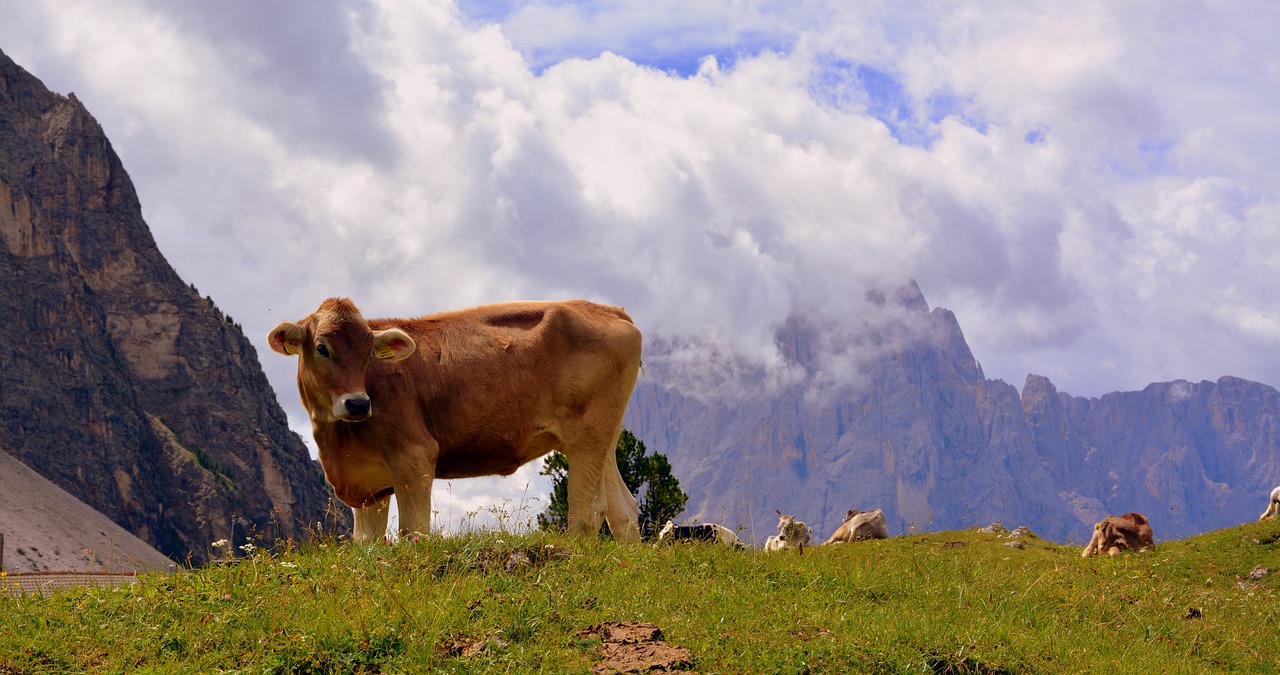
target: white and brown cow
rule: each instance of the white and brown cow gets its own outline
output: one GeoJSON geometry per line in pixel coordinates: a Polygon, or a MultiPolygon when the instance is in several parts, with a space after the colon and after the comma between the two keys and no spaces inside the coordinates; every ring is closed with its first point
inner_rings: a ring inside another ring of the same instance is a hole
{"type": "Polygon", "coordinates": [[[884,539],[889,537],[887,523],[882,510],[878,509],[867,512],[862,512],[852,509],[847,512],[843,524],[823,544],[846,543],[868,539],[884,539]]]}
{"type": "Polygon", "coordinates": [[[1082,553],[1082,558],[1105,553],[1113,556],[1125,550],[1142,551],[1154,549],[1153,531],[1148,521],[1142,514],[1134,512],[1119,516],[1108,516],[1096,523],[1091,540],[1082,553]]]}
{"type": "Polygon", "coordinates": [[[1280,516],[1280,486],[1278,486],[1270,493],[1267,508],[1259,519],[1261,521],[1280,516]]]}
{"type": "Polygon", "coordinates": [[[568,459],[568,524],[570,533],[595,536],[604,517],[619,540],[639,541],[638,508],[616,465],[615,449],[624,412],[640,368],[642,335],[623,309],[582,301],[505,303],[409,319],[366,320],[351,300],[332,298],[299,322],[283,322],[270,331],[267,339],[274,352],[298,356],[298,387],[310,417],[323,469],[338,498],[353,508],[355,541],[380,540],[385,534],[390,496],[397,496],[400,533],[429,532],[433,480],[510,474],[524,464],[557,449],[568,459]]]}

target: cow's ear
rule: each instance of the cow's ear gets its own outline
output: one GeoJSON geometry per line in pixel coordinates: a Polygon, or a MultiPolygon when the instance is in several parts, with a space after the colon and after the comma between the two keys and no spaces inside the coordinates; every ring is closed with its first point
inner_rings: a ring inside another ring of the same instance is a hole
{"type": "Polygon", "coordinates": [[[278,353],[289,356],[300,354],[302,342],[305,338],[305,330],[296,323],[286,321],[279,324],[268,333],[268,341],[271,348],[278,353]]]}
{"type": "Polygon", "coordinates": [[[392,363],[402,360],[415,352],[417,346],[412,337],[402,330],[395,328],[375,332],[373,350],[376,357],[384,362],[392,363]]]}

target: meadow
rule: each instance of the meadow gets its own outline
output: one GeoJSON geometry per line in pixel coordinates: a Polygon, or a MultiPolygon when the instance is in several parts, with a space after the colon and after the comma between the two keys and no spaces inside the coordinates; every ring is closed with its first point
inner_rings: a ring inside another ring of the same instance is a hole
{"type": "Polygon", "coordinates": [[[1082,560],[1079,547],[973,530],[938,532],[769,554],[708,544],[657,545],[575,540],[547,533],[486,531],[448,537],[416,537],[394,544],[360,545],[316,537],[270,551],[246,546],[235,562],[148,576],[120,589],[74,589],[42,596],[0,597],[0,674],[101,672],[158,673],[508,673],[608,671],[609,648],[597,627],[608,622],[641,622],[657,626],[663,646],[682,648],[687,657],[667,664],[703,673],[1127,673],[1280,672],[1280,522],[1253,523],[1159,544],[1156,551],[1082,560]]]}

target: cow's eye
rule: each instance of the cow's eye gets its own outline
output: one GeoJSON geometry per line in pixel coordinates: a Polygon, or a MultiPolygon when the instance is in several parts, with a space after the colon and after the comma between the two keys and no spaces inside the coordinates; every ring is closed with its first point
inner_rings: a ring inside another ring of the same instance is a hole
{"type": "Polygon", "coordinates": [[[323,358],[330,358],[330,352],[325,344],[322,343],[317,346],[316,351],[319,356],[323,358]]]}

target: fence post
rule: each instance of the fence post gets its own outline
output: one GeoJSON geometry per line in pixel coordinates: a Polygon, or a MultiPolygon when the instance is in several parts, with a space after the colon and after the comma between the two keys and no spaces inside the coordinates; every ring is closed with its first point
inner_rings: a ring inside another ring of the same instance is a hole
{"type": "Polygon", "coordinates": [[[0,571],[4,571],[4,566],[3,562],[4,554],[4,534],[0,531],[0,571]]]}

